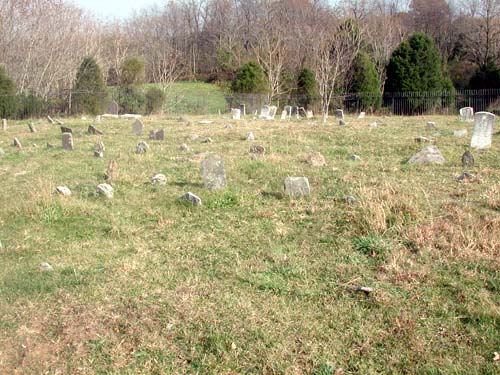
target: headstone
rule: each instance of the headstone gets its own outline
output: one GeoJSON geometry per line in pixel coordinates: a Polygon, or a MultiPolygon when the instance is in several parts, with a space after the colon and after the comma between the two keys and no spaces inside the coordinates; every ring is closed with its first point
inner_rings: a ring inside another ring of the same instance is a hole
{"type": "Polygon", "coordinates": [[[117,102],[113,100],[112,100],[108,107],[107,114],[116,115],[120,114],[119,113],[119,106],[117,102]]]}
{"type": "Polygon", "coordinates": [[[154,140],[155,138],[155,132],[154,130],[150,130],[149,133],[149,138],[150,140],[154,140]]]}
{"type": "Polygon", "coordinates": [[[201,120],[197,122],[201,124],[207,124],[205,125],[211,124],[215,121],[209,120],[201,120]]]}
{"type": "Polygon", "coordinates": [[[63,149],[68,150],[73,150],[74,148],[73,137],[71,133],[66,133],[66,132],[62,134],[62,145],[63,149]]]}
{"type": "Polygon", "coordinates": [[[362,158],[358,155],[354,154],[350,156],[350,160],[353,161],[360,161],[361,159],[362,158]]]}
{"type": "Polygon", "coordinates": [[[473,122],[474,120],[474,111],[472,107],[465,107],[460,109],[460,120],[463,122],[473,122]]]}
{"type": "Polygon", "coordinates": [[[101,183],[103,184],[99,184],[96,188],[96,191],[98,195],[104,195],[105,197],[109,199],[113,198],[114,193],[113,191],[113,187],[110,185],[106,183],[101,183]]]}
{"type": "Polygon", "coordinates": [[[475,176],[474,175],[467,172],[463,172],[460,176],[457,177],[457,180],[460,182],[469,182],[473,180],[475,176]]]}
{"type": "Polygon", "coordinates": [[[255,140],[255,136],[254,136],[253,132],[248,132],[245,137],[246,140],[249,141],[253,141],[255,140]]]}
{"type": "Polygon", "coordinates": [[[434,122],[429,122],[431,121],[427,122],[427,124],[426,124],[428,129],[436,129],[436,123],[434,122]]]}
{"type": "Polygon", "coordinates": [[[51,118],[52,117],[48,115],[47,117],[47,121],[48,120],[50,124],[54,124],[56,122],[51,118]]]}
{"type": "Polygon", "coordinates": [[[151,183],[154,184],[162,185],[166,185],[167,181],[167,179],[165,175],[160,173],[158,174],[157,174],[152,177],[151,178],[151,183]]]}
{"type": "Polygon", "coordinates": [[[281,114],[281,115],[280,119],[282,120],[286,120],[287,116],[287,111],[285,110],[283,110],[281,114]]]}
{"type": "Polygon", "coordinates": [[[295,116],[296,119],[300,118],[299,117],[299,107],[297,106],[293,106],[291,109],[291,117],[295,116]]]}
{"type": "Polygon", "coordinates": [[[429,142],[429,139],[425,137],[421,136],[415,137],[415,142],[420,143],[425,143],[429,142]]]}
{"type": "Polygon", "coordinates": [[[199,206],[202,205],[202,202],[200,198],[194,194],[190,192],[188,192],[178,199],[182,200],[180,201],[185,201],[195,206],[199,206]]]}
{"type": "Polygon", "coordinates": [[[346,126],[347,124],[345,120],[341,119],[339,121],[339,125],[342,126],[346,126]]]}
{"type": "Polygon", "coordinates": [[[472,168],[474,165],[475,161],[473,156],[471,152],[467,151],[462,155],[461,162],[462,160],[462,166],[465,168],[472,168]]]}
{"type": "Polygon", "coordinates": [[[314,167],[322,167],[327,165],[325,158],[320,152],[316,152],[308,155],[307,160],[308,164],[309,164],[314,167]]]}
{"type": "Polygon", "coordinates": [[[94,119],[94,122],[100,123],[102,119],[101,115],[97,115],[94,119]]]}
{"type": "Polygon", "coordinates": [[[342,109],[337,109],[335,112],[335,117],[339,119],[344,119],[344,113],[342,109]]]}
{"type": "Polygon", "coordinates": [[[348,204],[353,204],[357,202],[355,201],[357,201],[355,197],[351,195],[348,195],[344,196],[344,202],[348,204]]]}
{"type": "Polygon", "coordinates": [[[364,119],[365,117],[365,112],[360,112],[359,116],[358,114],[358,119],[364,119]]]}
{"type": "Polygon", "coordinates": [[[21,148],[22,148],[22,147],[21,143],[17,137],[15,139],[14,137],[13,143],[14,147],[21,148]]]}
{"type": "Polygon", "coordinates": [[[268,114],[267,120],[274,120],[277,110],[277,107],[275,106],[270,106],[269,115],[268,114]]]}
{"type": "Polygon", "coordinates": [[[71,192],[69,188],[65,186],[57,186],[55,189],[57,193],[58,193],[64,196],[70,196],[71,194],[71,192]]]}
{"type": "Polygon", "coordinates": [[[142,141],[138,143],[136,147],[136,152],[137,154],[141,154],[146,153],[149,149],[150,148],[148,144],[144,141],[142,141]]]}
{"type": "Polygon", "coordinates": [[[210,137],[206,137],[200,141],[202,142],[200,143],[211,143],[213,142],[211,138],[210,137]]]}
{"type": "Polygon", "coordinates": [[[461,130],[457,130],[453,132],[454,136],[458,137],[462,137],[466,135],[467,133],[467,129],[463,129],[461,130]]]}
{"type": "Polygon", "coordinates": [[[53,267],[49,263],[43,262],[39,264],[39,270],[42,272],[51,272],[53,271],[53,267]]]}
{"type": "Polygon", "coordinates": [[[108,166],[106,174],[106,181],[110,184],[112,184],[114,182],[118,175],[118,166],[115,160],[111,160],[108,166]]]}
{"type": "Polygon", "coordinates": [[[266,119],[269,117],[270,111],[270,107],[267,105],[266,105],[261,108],[261,112],[259,118],[266,119]]]}
{"type": "Polygon", "coordinates": [[[202,161],[201,167],[203,179],[205,187],[211,190],[225,189],[227,185],[226,177],[223,160],[217,157],[211,157],[202,161]]]}
{"type": "Polygon", "coordinates": [[[94,146],[94,156],[101,158],[105,157],[104,156],[105,146],[103,142],[102,141],[98,141],[94,146]]]}
{"type": "Polygon", "coordinates": [[[304,117],[306,117],[306,112],[304,108],[305,107],[299,107],[298,111],[299,115],[299,116],[304,117]]]}
{"type": "Polygon", "coordinates": [[[180,145],[179,149],[182,151],[189,151],[189,146],[186,144],[184,143],[180,145]]]}
{"type": "Polygon", "coordinates": [[[471,148],[478,149],[486,149],[491,147],[492,138],[494,121],[495,121],[495,115],[491,113],[487,112],[477,112],[474,116],[474,128],[472,137],[471,142],[471,148]]]}
{"type": "Polygon", "coordinates": [[[240,104],[239,108],[240,110],[240,116],[246,116],[246,108],[245,104],[240,104]]]}
{"type": "Polygon", "coordinates": [[[165,133],[164,129],[162,129],[160,130],[156,132],[155,131],[154,139],[158,141],[163,141],[165,137],[165,133]]]}
{"type": "Polygon", "coordinates": [[[305,197],[310,195],[311,190],[308,179],[305,177],[287,177],[284,181],[284,185],[285,193],[293,197],[305,197]]]}
{"type": "Polygon", "coordinates": [[[412,157],[408,162],[408,164],[442,164],[446,161],[437,147],[433,145],[424,148],[412,157]]]}
{"type": "Polygon", "coordinates": [[[7,121],[6,119],[2,119],[2,130],[4,130],[4,132],[7,128],[7,121]]]}
{"type": "Polygon", "coordinates": [[[89,125],[88,128],[88,133],[92,135],[101,135],[104,134],[92,125],[89,125]]]}
{"type": "Polygon", "coordinates": [[[139,136],[142,135],[143,130],[144,126],[142,122],[138,119],[137,119],[133,122],[132,127],[132,131],[133,131],[135,135],[139,136]]]}
{"type": "Polygon", "coordinates": [[[239,120],[241,117],[241,111],[238,107],[238,109],[231,109],[231,115],[233,120],[239,120]]]}
{"type": "Polygon", "coordinates": [[[61,133],[72,133],[72,129],[67,127],[61,126],[60,129],[61,129],[61,133]]]}
{"type": "Polygon", "coordinates": [[[307,110],[306,113],[306,118],[310,119],[314,117],[313,112],[312,110],[307,110]]]}
{"type": "Polygon", "coordinates": [[[250,148],[249,153],[256,155],[261,156],[265,154],[265,147],[260,145],[252,145],[250,148]]]}
{"type": "Polygon", "coordinates": [[[292,115],[292,107],[288,105],[284,107],[284,111],[286,112],[286,117],[289,117],[289,119],[292,115]]]}

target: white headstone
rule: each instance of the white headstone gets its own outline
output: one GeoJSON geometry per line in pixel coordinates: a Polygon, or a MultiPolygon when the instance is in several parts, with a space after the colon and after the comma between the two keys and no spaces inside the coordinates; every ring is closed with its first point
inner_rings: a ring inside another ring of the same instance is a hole
{"type": "Polygon", "coordinates": [[[311,110],[307,110],[306,113],[306,118],[310,119],[313,118],[313,111],[311,110]]]}
{"type": "Polygon", "coordinates": [[[491,113],[487,112],[477,112],[474,116],[474,128],[472,137],[471,142],[471,148],[480,149],[485,149],[491,147],[492,138],[494,121],[495,121],[495,115],[491,113]]]}
{"type": "Polygon", "coordinates": [[[358,119],[362,119],[365,118],[365,112],[360,112],[359,116],[358,114],[358,119]]]}
{"type": "Polygon", "coordinates": [[[217,157],[211,157],[202,161],[201,167],[202,169],[202,174],[205,187],[211,190],[225,189],[227,185],[226,177],[223,160],[217,157]]]}
{"type": "Polygon", "coordinates": [[[266,105],[261,108],[261,112],[259,117],[265,119],[267,119],[269,117],[270,111],[270,107],[266,105]]]}
{"type": "Polygon", "coordinates": [[[285,110],[283,110],[281,114],[281,118],[279,119],[283,120],[286,120],[287,116],[287,111],[285,110]]]}
{"type": "Polygon", "coordinates": [[[284,182],[285,193],[293,197],[302,197],[309,196],[311,192],[310,186],[307,177],[287,177],[284,182]]]}
{"type": "Polygon", "coordinates": [[[472,107],[465,107],[460,109],[460,115],[461,121],[466,122],[473,122],[474,120],[474,111],[472,107]]]}
{"type": "Polygon", "coordinates": [[[276,116],[277,108],[276,106],[270,106],[269,109],[270,107],[269,112],[269,114],[267,118],[267,120],[274,120],[275,114],[276,116]]]}
{"type": "Polygon", "coordinates": [[[233,120],[239,120],[241,117],[241,111],[238,107],[238,109],[231,109],[231,115],[233,120]]]}
{"type": "Polygon", "coordinates": [[[7,121],[6,119],[2,119],[2,130],[6,130],[7,128],[7,121]]]}

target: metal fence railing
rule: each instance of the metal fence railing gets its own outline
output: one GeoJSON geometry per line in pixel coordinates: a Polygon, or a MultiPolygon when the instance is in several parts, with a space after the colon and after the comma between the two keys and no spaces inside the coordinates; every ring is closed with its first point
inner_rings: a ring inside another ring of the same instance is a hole
{"type": "MultiPolygon", "coordinates": [[[[473,107],[475,111],[489,111],[500,115],[500,88],[485,90],[459,90],[447,92],[417,92],[376,94],[372,93],[340,93],[333,96],[329,108],[330,113],[339,108],[348,113],[357,113],[361,112],[400,115],[412,115],[435,114],[456,115],[461,107],[473,107]]],[[[97,92],[79,92],[65,91],[58,94],[43,98],[33,95],[0,96],[0,118],[8,118],[17,119],[43,117],[48,115],[67,116],[85,114],[101,114],[106,112],[110,102],[114,100],[118,103],[121,113],[134,113],[144,114],[148,112],[147,97],[139,91],[133,95],[124,95],[117,91],[97,92]]],[[[322,112],[321,98],[316,96],[296,95],[281,95],[270,100],[266,94],[229,94],[225,96],[221,93],[217,98],[203,94],[180,95],[175,92],[167,92],[163,99],[162,113],[179,115],[186,114],[208,115],[227,112],[232,108],[238,108],[244,103],[247,115],[260,110],[261,106],[270,104],[278,106],[280,110],[286,105],[297,106],[312,110],[317,114],[322,112]]]]}

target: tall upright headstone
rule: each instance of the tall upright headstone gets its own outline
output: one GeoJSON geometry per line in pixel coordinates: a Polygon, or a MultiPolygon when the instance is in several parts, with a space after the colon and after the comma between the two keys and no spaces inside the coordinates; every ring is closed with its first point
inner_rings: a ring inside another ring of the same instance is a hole
{"type": "Polygon", "coordinates": [[[342,109],[337,109],[335,112],[335,117],[339,119],[344,119],[344,113],[342,109]]]}
{"type": "Polygon", "coordinates": [[[460,109],[460,117],[461,121],[466,122],[473,122],[474,120],[474,111],[472,107],[465,107],[460,109]]]}
{"type": "Polygon", "coordinates": [[[6,130],[7,128],[7,121],[6,119],[2,119],[2,130],[6,130]]]}
{"type": "Polygon", "coordinates": [[[119,106],[117,102],[113,100],[112,100],[108,107],[107,113],[110,114],[114,115],[118,115],[119,113],[119,106]]]}
{"type": "Polygon", "coordinates": [[[74,148],[73,138],[72,133],[62,133],[62,145],[63,149],[68,150],[73,150],[74,148]]]}
{"type": "Polygon", "coordinates": [[[240,110],[240,115],[242,116],[246,116],[246,108],[245,104],[240,104],[239,108],[240,110]]]}
{"type": "Polygon", "coordinates": [[[203,181],[206,188],[212,190],[225,189],[227,186],[226,176],[224,166],[223,160],[217,157],[210,157],[202,161],[201,165],[203,181]]]}
{"type": "Polygon", "coordinates": [[[486,149],[491,147],[492,138],[494,121],[495,121],[495,115],[491,113],[487,112],[477,112],[474,116],[474,127],[473,134],[471,140],[471,148],[480,149],[486,149]]]}
{"type": "Polygon", "coordinates": [[[239,120],[241,117],[241,110],[238,108],[234,109],[231,109],[231,115],[233,120],[239,120]]]}
{"type": "Polygon", "coordinates": [[[142,122],[138,119],[136,119],[132,125],[132,131],[133,131],[135,135],[140,136],[142,133],[144,126],[142,122]]]}

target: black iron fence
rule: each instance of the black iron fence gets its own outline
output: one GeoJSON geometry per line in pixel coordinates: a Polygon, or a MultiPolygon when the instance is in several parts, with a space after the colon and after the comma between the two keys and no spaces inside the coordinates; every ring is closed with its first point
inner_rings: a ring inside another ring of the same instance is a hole
{"type": "MultiPolygon", "coordinates": [[[[459,90],[448,92],[419,92],[375,94],[371,93],[347,93],[334,95],[331,100],[329,110],[342,109],[347,113],[355,114],[361,112],[400,115],[414,115],[433,114],[456,115],[461,107],[473,107],[475,111],[487,111],[500,114],[500,88],[485,90],[459,90]]],[[[67,91],[59,94],[44,98],[32,95],[0,96],[0,118],[10,118],[15,119],[43,117],[48,115],[55,116],[67,116],[85,114],[105,113],[111,100],[115,100],[120,106],[120,113],[128,113],[132,110],[142,115],[148,106],[141,105],[141,97],[124,97],[115,92],[84,93],[67,91]]],[[[216,98],[193,94],[189,97],[179,95],[174,92],[169,92],[164,99],[163,114],[191,114],[204,115],[228,112],[232,108],[239,108],[244,103],[247,114],[257,112],[264,105],[273,104],[281,109],[286,105],[297,106],[312,110],[316,114],[321,113],[321,98],[302,95],[282,95],[269,101],[268,95],[248,94],[239,94],[221,95],[216,98]]]]}

